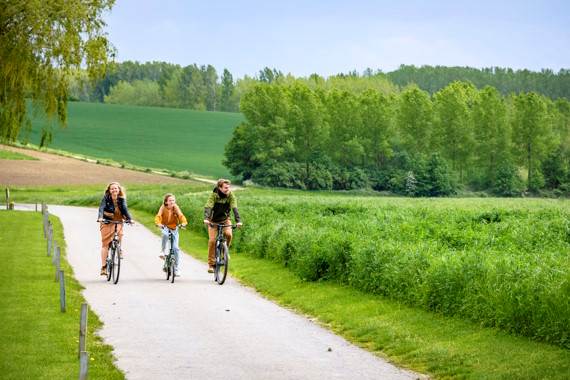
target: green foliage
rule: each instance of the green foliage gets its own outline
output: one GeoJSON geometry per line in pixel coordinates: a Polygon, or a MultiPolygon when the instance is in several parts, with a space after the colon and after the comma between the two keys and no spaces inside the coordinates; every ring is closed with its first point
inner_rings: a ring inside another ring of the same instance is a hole
{"type": "Polygon", "coordinates": [[[105,103],[113,104],[136,105],[155,106],[160,105],[159,87],[157,83],[147,80],[136,80],[131,83],[123,81],[120,81],[116,86],[112,87],[108,96],[105,96],[105,103]]]}
{"type": "Polygon", "coordinates": [[[514,70],[510,68],[492,67],[484,68],[433,66],[426,65],[419,67],[412,65],[401,65],[398,69],[386,74],[387,78],[397,85],[403,87],[413,83],[422,89],[432,94],[451,83],[455,81],[469,81],[479,88],[490,86],[494,87],[503,95],[522,92],[536,92],[552,98],[570,98],[570,70],[562,68],[556,73],[548,69],[535,72],[526,69],[514,70]]]}
{"type": "Polygon", "coordinates": [[[493,187],[493,191],[496,195],[509,197],[514,196],[520,195],[523,187],[523,185],[518,173],[516,166],[512,162],[507,160],[499,164],[497,171],[497,176],[494,182],[493,187]]]}
{"type": "Polygon", "coordinates": [[[44,1],[38,0],[15,0],[1,3],[0,22],[2,29],[0,36],[0,94],[0,140],[16,141],[22,127],[26,127],[26,98],[31,98],[34,104],[50,117],[57,116],[58,121],[64,126],[67,121],[67,104],[69,80],[71,71],[85,65],[88,75],[93,80],[102,75],[109,55],[113,52],[103,30],[105,24],[102,17],[104,11],[111,9],[115,0],[97,0],[93,1],[67,0],[44,1]]]}
{"type": "Polygon", "coordinates": [[[513,121],[513,141],[515,145],[515,151],[516,156],[520,162],[526,165],[528,176],[528,188],[531,190],[538,190],[541,181],[539,177],[536,181],[533,181],[533,175],[539,174],[538,169],[539,163],[546,153],[548,145],[552,135],[547,123],[547,109],[544,99],[536,93],[528,93],[515,96],[514,101],[515,115],[513,121]]]}

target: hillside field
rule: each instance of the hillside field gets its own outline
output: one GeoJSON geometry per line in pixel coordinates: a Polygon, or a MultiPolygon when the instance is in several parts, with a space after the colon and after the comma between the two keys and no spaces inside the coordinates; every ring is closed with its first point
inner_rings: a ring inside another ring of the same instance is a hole
{"type": "Polygon", "coordinates": [[[222,165],[224,146],[231,136],[233,129],[244,119],[240,113],[210,112],[168,108],[113,105],[96,103],[70,102],[68,106],[68,127],[63,129],[41,116],[33,116],[32,129],[29,135],[29,143],[40,144],[41,128],[51,125],[53,129],[53,140],[49,147],[98,158],[107,159],[152,168],[160,168],[178,171],[186,171],[203,176],[214,177],[229,176],[228,170],[222,165]]]}

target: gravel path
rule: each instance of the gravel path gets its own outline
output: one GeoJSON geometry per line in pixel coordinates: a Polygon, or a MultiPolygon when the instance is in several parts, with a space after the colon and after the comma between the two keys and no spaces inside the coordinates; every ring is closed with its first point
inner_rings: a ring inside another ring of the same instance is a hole
{"type": "Polygon", "coordinates": [[[86,288],[83,292],[90,306],[104,322],[104,327],[99,333],[114,349],[118,365],[126,374],[127,379],[403,379],[416,379],[419,375],[399,369],[377,357],[351,344],[305,318],[274,304],[230,278],[223,286],[215,284],[211,275],[207,273],[205,264],[185,255],[180,267],[182,276],[173,284],[165,280],[158,255],[159,238],[142,225],[126,226],[124,246],[125,256],[118,285],[113,285],[99,276],[99,235],[95,209],[63,206],[50,206],[48,210],[62,220],[67,247],[67,258],[74,270],[75,277],[86,288]]]}

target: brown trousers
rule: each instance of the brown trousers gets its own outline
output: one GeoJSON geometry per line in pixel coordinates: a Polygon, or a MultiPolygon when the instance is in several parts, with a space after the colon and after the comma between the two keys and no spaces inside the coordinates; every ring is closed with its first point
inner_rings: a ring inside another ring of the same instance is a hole
{"type": "MultiPolygon", "coordinates": [[[[213,267],[215,263],[215,247],[217,231],[217,226],[212,227],[208,226],[209,239],[208,244],[208,266],[213,267]]],[[[227,245],[229,248],[231,243],[232,237],[232,231],[231,227],[227,227],[223,229],[223,233],[227,241],[227,245]]],[[[222,223],[226,225],[231,224],[231,220],[229,219],[222,223]]]]}

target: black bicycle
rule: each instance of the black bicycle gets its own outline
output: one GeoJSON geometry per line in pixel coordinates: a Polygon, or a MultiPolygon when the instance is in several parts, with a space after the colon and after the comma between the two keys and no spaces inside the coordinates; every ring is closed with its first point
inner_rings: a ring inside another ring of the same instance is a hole
{"type": "Polygon", "coordinates": [[[106,263],[107,277],[107,281],[113,279],[113,283],[117,284],[119,280],[121,264],[121,249],[118,231],[118,227],[117,226],[124,223],[123,221],[109,221],[105,220],[100,223],[109,224],[115,224],[114,233],[112,241],[109,243],[108,252],[106,263]]]}
{"type": "Polygon", "coordinates": [[[217,227],[217,232],[215,250],[214,280],[220,285],[224,283],[227,275],[229,264],[230,257],[228,248],[226,238],[223,233],[223,228],[231,227],[234,231],[237,227],[237,225],[227,224],[220,224],[210,223],[210,227],[217,227]]]}
{"type": "MultiPolygon", "coordinates": [[[[163,270],[166,274],[166,278],[167,282],[170,278],[171,283],[174,283],[175,278],[176,258],[176,253],[174,249],[174,237],[173,230],[167,227],[162,228],[168,228],[169,234],[169,239],[170,247],[168,255],[165,256],[165,261],[163,266],[163,270]]],[[[177,225],[177,228],[184,228],[184,225],[177,225]]]]}

